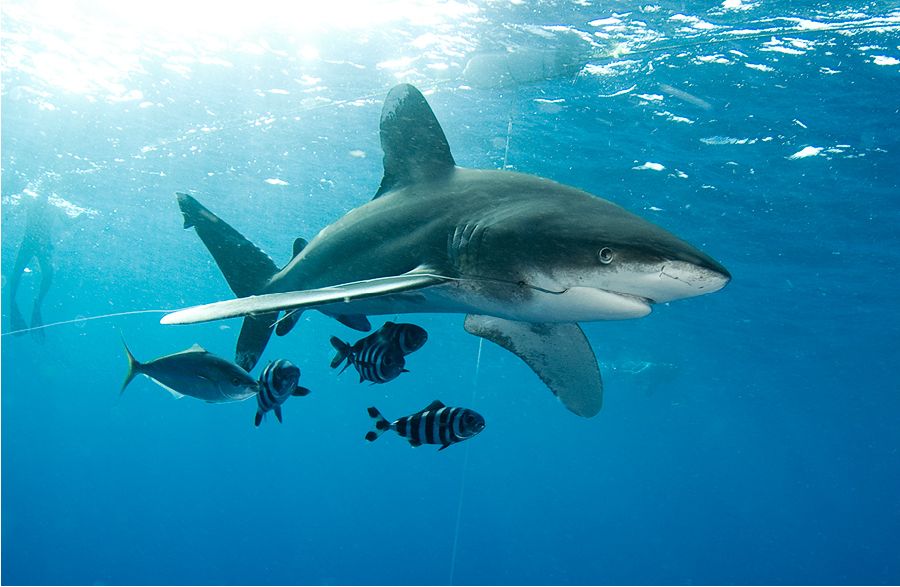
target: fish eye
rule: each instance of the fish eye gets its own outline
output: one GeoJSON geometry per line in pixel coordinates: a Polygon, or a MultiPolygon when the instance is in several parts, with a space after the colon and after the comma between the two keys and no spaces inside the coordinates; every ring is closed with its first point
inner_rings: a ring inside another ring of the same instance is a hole
{"type": "Polygon", "coordinates": [[[240,383],[240,379],[236,377],[232,378],[231,382],[233,386],[238,386],[240,383]]]}
{"type": "Polygon", "coordinates": [[[607,247],[603,247],[598,254],[599,261],[603,264],[608,264],[612,262],[614,254],[611,248],[607,247]]]}

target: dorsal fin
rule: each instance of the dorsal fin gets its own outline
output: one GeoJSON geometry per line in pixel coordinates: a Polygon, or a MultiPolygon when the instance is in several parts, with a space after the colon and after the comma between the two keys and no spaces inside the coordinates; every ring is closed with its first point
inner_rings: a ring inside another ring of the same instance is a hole
{"type": "Polygon", "coordinates": [[[306,239],[300,238],[299,237],[294,240],[293,246],[292,257],[295,257],[307,246],[308,242],[306,239]]]}
{"type": "Polygon", "coordinates": [[[380,128],[381,143],[384,153],[384,177],[375,198],[395,189],[414,183],[438,178],[451,172],[456,166],[444,133],[432,110],[419,90],[408,84],[400,84],[390,91],[385,101],[381,117],[380,128]]]}
{"type": "Polygon", "coordinates": [[[208,351],[200,345],[198,343],[194,343],[189,349],[186,350],[189,352],[197,352],[208,353],[208,351]]]}
{"type": "Polygon", "coordinates": [[[429,411],[436,411],[442,408],[447,407],[439,400],[435,400],[419,412],[422,413],[429,411]]]}

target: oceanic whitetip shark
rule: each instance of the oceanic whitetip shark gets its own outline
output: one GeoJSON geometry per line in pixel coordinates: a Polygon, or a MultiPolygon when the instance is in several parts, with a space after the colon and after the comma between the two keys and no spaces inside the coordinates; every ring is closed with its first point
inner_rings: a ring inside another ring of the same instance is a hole
{"type": "Polygon", "coordinates": [[[366,316],[423,312],[466,314],[465,330],[510,350],[527,363],[569,410],[583,417],[595,416],[602,406],[602,383],[597,360],[578,322],[644,317],[654,304],[715,292],[729,283],[730,273],[713,258],[665,230],[604,199],[548,179],[510,171],[465,169],[456,165],[443,130],[421,92],[406,84],[393,87],[385,101],[379,126],[384,155],[384,177],[374,198],[321,231],[312,241],[296,240],[293,259],[279,270],[268,256],[187,194],[177,194],[187,227],[195,226],[238,298],[179,310],[162,317],[162,324],[184,324],[246,316],[237,347],[237,362],[249,370],[258,359],[276,325],[280,335],[291,329],[302,309],[315,308],[361,331],[370,328],[366,316]],[[294,311],[279,321],[279,311],[294,311]]]}

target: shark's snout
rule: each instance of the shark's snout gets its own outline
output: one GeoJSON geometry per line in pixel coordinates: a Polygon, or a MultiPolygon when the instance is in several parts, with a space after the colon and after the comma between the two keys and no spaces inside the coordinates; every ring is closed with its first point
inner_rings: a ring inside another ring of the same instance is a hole
{"type": "Polygon", "coordinates": [[[648,297],[656,303],[660,303],[702,295],[720,290],[731,280],[731,275],[726,268],[714,260],[708,257],[700,262],[678,260],[665,262],[660,269],[657,280],[648,297]]]}
{"type": "Polygon", "coordinates": [[[719,289],[725,286],[731,279],[731,274],[723,265],[705,253],[701,253],[701,260],[695,263],[700,267],[710,273],[710,278],[717,278],[723,281],[719,289]]]}

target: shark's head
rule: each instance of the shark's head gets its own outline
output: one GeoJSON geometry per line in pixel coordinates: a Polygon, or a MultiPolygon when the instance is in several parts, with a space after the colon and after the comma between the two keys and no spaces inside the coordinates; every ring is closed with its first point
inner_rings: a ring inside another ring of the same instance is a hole
{"type": "Polygon", "coordinates": [[[537,296],[541,303],[553,305],[560,319],[587,320],[633,318],[649,314],[652,305],[701,295],[721,290],[732,278],[726,268],[710,256],[659,226],[641,218],[606,200],[591,198],[568,200],[572,205],[563,210],[549,208],[537,212],[527,220],[533,235],[539,233],[542,238],[518,243],[507,250],[516,249],[520,268],[526,267],[527,282],[547,291],[548,295],[537,296]]]}
{"type": "Polygon", "coordinates": [[[570,216],[568,226],[560,231],[563,254],[567,258],[555,277],[563,285],[573,289],[572,294],[587,293],[579,289],[584,288],[622,297],[622,301],[635,303],[640,314],[643,305],[649,313],[649,304],[668,302],[719,291],[732,277],[726,268],[707,254],[662,228],[599,198],[595,213],[570,216]]]}

